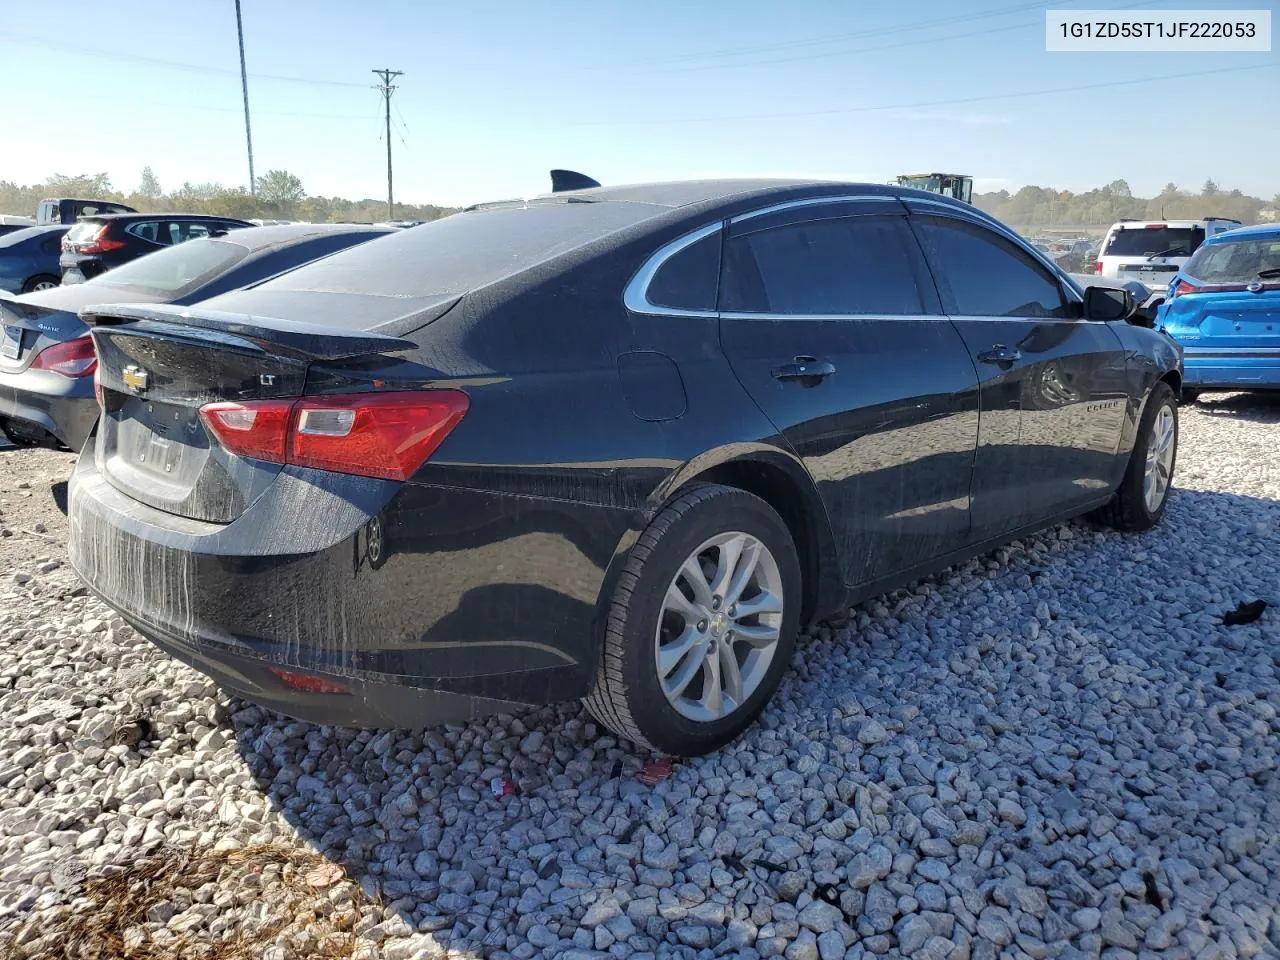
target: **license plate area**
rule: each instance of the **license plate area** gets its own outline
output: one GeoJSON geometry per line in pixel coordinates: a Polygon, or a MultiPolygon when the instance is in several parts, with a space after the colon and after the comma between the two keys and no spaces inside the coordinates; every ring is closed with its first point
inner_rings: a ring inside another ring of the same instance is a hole
{"type": "Polygon", "coordinates": [[[23,348],[23,338],[25,331],[21,326],[5,325],[0,333],[0,356],[15,360],[20,359],[23,348]]]}
{"type": "Polygon", "coordinates": [[[193,408],[177,404],[130,398],[121,407],[115,433],[116,447],[115,454],[136,471],[166,479],[186,478],[184,467],[198,461],[202,465],[207,454],[208,438],[198,419],[198,412],[193,408]]]}

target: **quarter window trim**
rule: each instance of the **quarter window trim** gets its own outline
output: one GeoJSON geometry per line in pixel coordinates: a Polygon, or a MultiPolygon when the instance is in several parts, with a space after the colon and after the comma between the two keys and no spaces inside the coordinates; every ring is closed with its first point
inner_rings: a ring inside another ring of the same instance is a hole
{"type": "MultiPolygon", "coordinates": [[[[684,309],[653,304],[648,299],[648,288],[655,275],[668,260],[693,244],[732,224],[789,209],[827,204],[859,201],[882,201],[901,205],[901,198],[892,195],[872,194],[851,194],[799,199],[771,205],[707,224],[668,243],[651,255],[624,288],[623,303],[630,312],[643,315],[738,319],[779,320],[835,320],[886,319],[880,315],[854,314],[831,314],[806,316],[797,314],[743,313],[714,310],[684,309]]],[[[895,315],[898,320],[915,317],[937,319],[941,314],[895,315]]],[[[904,220],[909,215],[903,211],[904,220]]]]}

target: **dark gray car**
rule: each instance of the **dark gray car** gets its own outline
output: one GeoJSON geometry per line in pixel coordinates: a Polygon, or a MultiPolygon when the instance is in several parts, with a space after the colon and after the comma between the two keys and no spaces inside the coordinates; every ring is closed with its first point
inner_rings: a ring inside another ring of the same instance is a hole
{"type": "Polygon", "coordinates": [[[255,283],[303,264],[394,231],[388,227],[297,224],[238,231],[221,237],[193,240],[132,261],[87,282],[16,296],[0,293],[0,430],[19,445],[82,447],[99,415],[93,385],[96,360],[92,341],[77,312],[87,306],[123,303],[167,303],[187,306],[255,283]]]}

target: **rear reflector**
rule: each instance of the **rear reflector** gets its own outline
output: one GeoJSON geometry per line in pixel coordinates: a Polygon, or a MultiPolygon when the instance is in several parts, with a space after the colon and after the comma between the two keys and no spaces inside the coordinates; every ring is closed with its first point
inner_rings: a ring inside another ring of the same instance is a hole
{"type": "Polygon", "coordinates": [[[211,403],[199,411],[209,430],[229,452],[241,456],[344,473],[406,481],[422,466],[466,413],[470,402],[464,393],[452,389],[339,395],[288,400],[211,403]]]}
{"type": "Polygon", "coordinates": [[[94,374],[97,366],[96,356],[92,339],[86,335],[75,339],[54,344],[40,351],[33,359],[31,365],[32,369],[45,369],[59,374],[70,379],[74,379],[94,374]]]}
{"type": "Polygon", "coordinates": [[[342,694],[349,694],[350,690],[346,687],[328,681],[316,676],[274,668],[267,668],[288,688],[313,693],[342,694]]]}

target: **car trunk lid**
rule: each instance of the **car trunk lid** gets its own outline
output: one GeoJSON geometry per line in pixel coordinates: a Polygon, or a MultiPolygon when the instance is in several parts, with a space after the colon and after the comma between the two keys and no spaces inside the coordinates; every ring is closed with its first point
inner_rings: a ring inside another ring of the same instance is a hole
{"type": "Polygon", "coordinates": [[[220,401],[240,402],[304,396],[308,368],[314,363],[413,349],[414,343],[391,336],[271,318],[212,312],[189,312],[180,307],[128,305],[86,309],[81,318],[91,326],[99,362],[98,376],[103,409],[95,453],[100,468],[113,487],[137,500],[179,516],[223,524],[233,520],[272,483],[282,468],[280,464],[233,455],[213,438],[199,415],[203,405],[220,401]]]}
{"type": "Polygon", "coordinates": [[[17,299],[10,295],[0,293],[0,372],[17,373],[27,370],[38,351],[50,343],[72,338],[84,332],[84,327],[76,314],[58,308],[17,299]]]}
{"type": "Polygon", "coordinates": [[[1191,331],[1187,348],[1189,354],[1217,351],[1233,354],[1243,350],[1280,351],[1280,282],[1258,283],[1256,291],[1246,289],[1235,291],[1215,292],[1210,288],[1201,293],[1185,294],[1176,298],[1171,305],[1171,310],[1177,306],[1179,318],[1191,331]]]}

